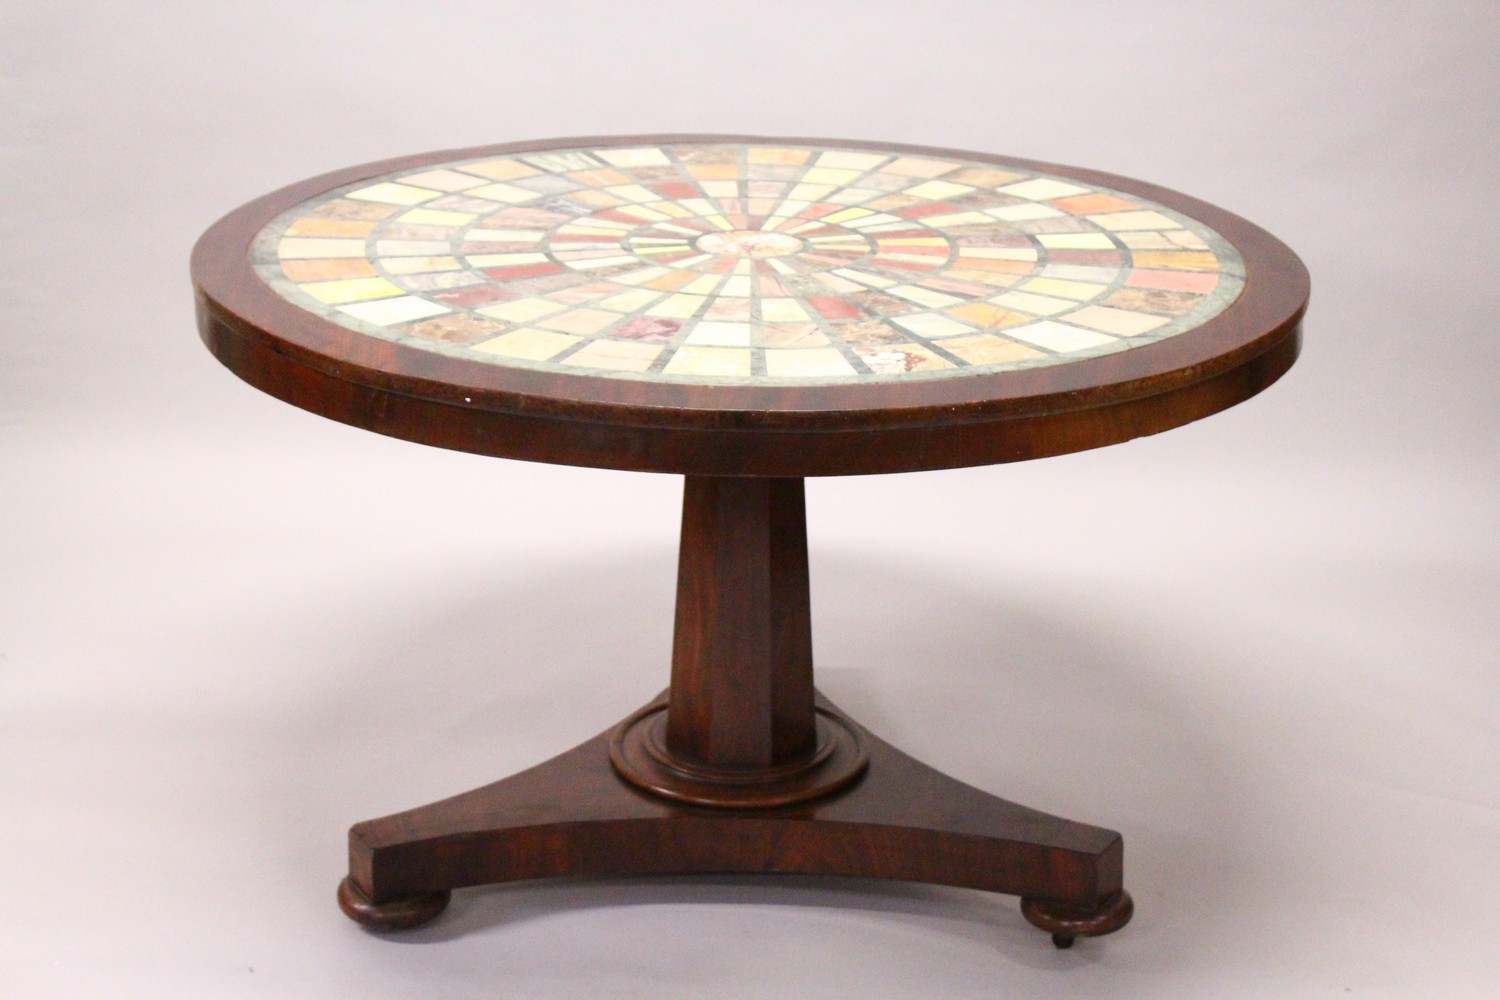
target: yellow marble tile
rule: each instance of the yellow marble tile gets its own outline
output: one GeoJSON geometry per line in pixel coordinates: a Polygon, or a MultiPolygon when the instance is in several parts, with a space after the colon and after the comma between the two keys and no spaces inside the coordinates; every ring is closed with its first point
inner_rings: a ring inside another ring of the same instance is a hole
{"type": "Polygon", "coordinates": [[[637,184],[623,184],[606,188],[606,193],[630,202],[650,202],[660,200],[660,195],[649,189],[637,184]]]}
{"type": "Polygon", "coordinates": [[[340,305],[336,307],[340,311],[376,325],[389,326],[452,312],[447,307],[413,295],[340,305]]]}
{"type": "Polygon", "coordinates": [[[701,321],[690,330],[685,342],[695,346],[746,347],[750,345],[750,327],[748,323],[701,321]]]}
{"type": "Polygon", "coordinates": [[[613,312],[590,308],[578,308],[556,315],[533,321],[537,327],[573,334],[586,335],[596,334],[612,324],[620,320],[620,316],[613,312]]]}
{"type": "Polygon", "coordinates": [[[823,217],[821,221],[825,223],[837,225],[876,214],[869,209],[853,207],[835,212],[823,217]]]}
{"type": "Polygon", "coordinates": [[[370,234],[376,227],[376,221],[345,220],[313,217],[306,217],[296,221],[285,231],[289,237],[338,237],[362,239],[370,234]]]}
{"type": "Polygon", "coordinates": [[[748,162],[752,164],[769,165],[798,165],[806,162],[811,153],[807,150],[782,148],[752,147],[748,150],[747,157],[748,162]]]}
{"type": "MultiPolygon", "coordinates": [[[[805,171],[802,178],[803,183],[840,186],[850,182],[861,176],[863,170],[851,169],[842,169],[827,167],[812,167],[805,171]]],[[[797,196],[797,189],[793,190],[792,195],[797,196]]]]}
{"type": "Polygon", "coordinates": [[[995,188],[1021,179],[1025,175],[1012,171],[1008,171],[995,168],[970,166],[946,177],[947,180],[985,188],[995,188]]]}
{"type": "Polygon", "coordinates": [[[599,149],[596,155],[613,166],[627,169],[636,167],[667,166],[671,161],[659,147],[639,147],[637,148],[621,148],[599,149]]]}
{"type": "Polygon", "coordinates": [[[465,197],[477,197],[505,204],[520,204],[540,198],[541,194],[513,185],[502,183],[494,183],[464,191],[465,197]]]}
{"type": "Polygon", "coordinates": [[[399,222],[415,224],[455,227],[466,225],[474,220],[477,216],[467,213],[418,208],[407,212],[398,218],[399,222]]]}
{"type": "Polygon", "coordinates": [[[532,328],[522,328],[471,346],[475,350],[504,357],[535,361],[543,361],[553,357],[579,342],[583,338],[532,328]]]}
{"type": "Polygon", "coordinates": [[[956,304],[963,301],[956,297],[921,286],[909,285],[892,285],[886,289],[887,293],[928,307],[941,307],[956,304]]]}
{"type": "Polygon", "coordinates": [[[1007,308],[1019,310],[1034,315],[1044,316],[1057,314],[1077,307],[1077,302],[1044,295],[1018,291],[1012,291],[993,297],[989,301],[1007,308]]]}
{"type": "Polygon", "coordinates": [[[1196,252],[1190,251],[1170,252],[1144,251],[1133,253],[1133,263],[1136,268],[1147,269],[1176,269],[1200,271],[1216,271],[1220,268],[1216,256],[1211,252],[1196,252]]]}
{"type": "Polygon", "coordinates": [[[1156,230],[1181,228],[1181,224],[1158,211],[1137,211],[1097,214],[1087,216],[1088,221],[1104,229],[1112,231],[1145,230],[1156,230]]]}
{"type": "Polygon", "coordinates": [[[299,286],[303,291],[324,303],[334,304],[389,297],[403,294],[403,289],[382,278],[371,277],[367,278],[345,279],[311,283],[299,286]]]}
{"type": "Polygon", "coordinates": [[[1051,218],[1065,215],[1065,213],[1049,205],[1034,203],[1021,203],[1016,205],[1002,206],[986,209],[985,214],[1000,220],[1010,222],[1030,221],[1043,218],[1051,218]]]}
{"type": "Polygon", "coordinates": [[[913,177],[932,178],[955,170],[960,164],[949,161],[919,157],[901,156],[881,168],[881,172],[913,177]]]}
{"type": "Polygon", "coordinates": [[[414,174],[404,175],[400,180],[406,184],[446,192],[456,192],[482,185],[483,179],[451,169],[441,168],[414,174]]]}
{"type": "Polygon", "coordinates": [[[875,190],[856,188],[845,188],[828,196],[827,200],[832,203],[839,204],[859,204],[868,201],[883,193],[875,190]]]}
{"type": "Polygon", "coordinates": [[[968,211],[924,218],[923,222],[927,225],[942,228],[947,228],[978,225],[993,226],[993,218],[984,212],[978,211],[968,211]]]}
{"type": "Polygon", "coordinates": [[[366,256],[366,242],[361,239],[309,238],[287,237],[280,240],[278,244],[278,256],[284,260],[333,258],[355,257],[362,258],[366,256]]]}
{"type": "Polygon", "coordinates": [[[347,198],[384,204],[399,205],[416,205],[440,196],[441,192],[393,182],[382,182],[345,194],[347,198]]]}
{"type": "Polygon", "coordinates": [[[686,318],[695,315],[707,300],[704,296],[685,294],[674,294],[650,307],[646,311],[647,315],[669,318],[686,318]]]}
{"type": "Polygon", "coordinates": [[[892,323],[920,336],[932,339],[950,337],[974,332],[973,327],[944,315],[932,314],[919,314],[910,316],[898,316],[891,319],[892,323]]]}
{"type": "Polygon", "coordinates": [[[995,329],[1030,322],[1032,317],[1005,308],[989,302],[974,302],[946,309],[947,314],[977,327],[995,329]]]}
{"type": "Polygon", "coordinates": [[[857,372],[838,349],[831,347],[821,348],[789,349],[767,349],[764,354],[767,375],[771,377],[798,378],[841,376],[853,376],[857,372]]]}
{"type": "Polygon", "coordinates": [[[1038,178],[1002,186],[996,190],[1002,193],[1031,200],[1049,200],[1087,192],[1089,189],[1076,184],[1047,178],[1038,178]]]}
{"type": "MultiPolygon", "coordinates": [[[[800,183],[789,192],[789,198],[798,203],[805,208],[807,204],[820,201],[835,191],[837,185],[829,183],[800,183]]],[[[799,212],[803,209],[799,208],[795,212],[799,212]]],[[[788,211],[785,207],[782,211],[788,211]]]]}
{"type": "Polygon", "coordinates": [[[682,346],[672,357],[663,370],[667,374],[738,378],[750,377],[752,361],[750,349],[740,348],[682,346]]]}
{"type": "Polygon", "coordinates": [[[856,175],[874,168],[889,158],[890,154],[884,153],[849,151],[829,151],[820,155],[816,162],[818,168],[844,168],[852,170],[856,175]]]}
{"type": "Polygon", "coordinates": [[[459,169],[469,173],[476,174],[494,181],[505,181],[539,175],[541,171],[515,160],[509,159],[498,159],[460,165],[459,169]]]}
{"type": "Polygon", "coordinates": [[[695,277],[692,281],[681,287],[683,292],[698,295],[706,295],[711,293],[721,285],[725,279],[722,275],[710,273],[695,277]]]}
{"type": "Polygon", "coordinates": [[[1107,285],[1052,278],[1034,278],[1024,284],[1023,290],[1032,293],[1081,301],[1093,298],[1107,290],[1107,285]]]}
{"type": "Polygon", "coordinates": [[[740,174],[737,165],[730,163],[724,164],[688,164],[686,168],[689,175],[698,180],[733,180],[740,174]]]}
{"type": "Polygon", "coordinates": [[[597,304],[601,307],[622,313],[633,312],[642,308],[660,298],[662,294],[659,290],[647,288],[636,288],[602,300],[597,304]]]}
{"type": "Polygon", "coordinates": [[[282,271],[288,279],[299,284],[306,282],[328,280],[339,278],[372,277],[377,275],[372,263],[366,259],[335,258],[329,259],[285,260],[281,262],[282,271]]]}
{"type": "Polygon", "coordinates": [[[906,194],[929,200],[943,200],[971,193],[976,189],[971,186],[941,180],[933,180],[905,189],[906,194]]]}
{"type": "Polygon", "coordinates": [[[760,307],[762,319],[768,322],[796,322],[811,319],[795,298],[763,298],[760,302],[760,307]]]}
{"type": "Polygon", "coordinates": [[[622,371],[646,372],[664,349],[662,345],[599,339],[586,345],[564,359],[561,363],[569,366],[622,371]]]}
{"type": "Polygon", "coordinates": [[[1114,337],[1051,320],[1043,320],[1027,325],[1008,328],[1005,332],[1007,336],[1060,353],[1066,353],[1119,343],[1114,337]]]}

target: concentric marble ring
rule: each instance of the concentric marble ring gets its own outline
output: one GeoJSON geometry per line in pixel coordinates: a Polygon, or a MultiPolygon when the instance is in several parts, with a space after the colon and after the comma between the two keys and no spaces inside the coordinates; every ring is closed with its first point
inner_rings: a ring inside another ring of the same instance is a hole
{"type": "Polygon", "coordinates": [[[818,384],[950,378],[1056,364],[1126,350],[1197,328],[1229,307],[1244,289],[1244,264],[1236,249],[1209,226],[1138,196],[1017,167],[944,156],[792,144],[724,142],[576,148],[467,159],[370,178],[319,195],[283,213],[264,228],[251,246],[252,263],[262,279],[291,304],[360,334],[486,363],[602,377],[718,384],[818,384]]]}

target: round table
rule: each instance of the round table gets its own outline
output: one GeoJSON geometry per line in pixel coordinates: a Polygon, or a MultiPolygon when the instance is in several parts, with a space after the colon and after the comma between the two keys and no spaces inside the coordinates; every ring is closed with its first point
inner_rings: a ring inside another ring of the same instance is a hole
{"type": "Polygon", "coordinates": [[[409,928],[439,914],[453,888],[553,876],[728,872],[789,872],[916,880],[1020,895],[1024,915],[1061,945],[1118,929],[1130,918],[1119,833],[1034,811],[957,782],[876,739],[814,690],[803,478],[975,466],[1079,451],[1169,429],[1239,403],[1272,383],[1295,361],[1309,280],[1298,257],[1267,232],[1225,211],[1163,188],[1103,173],[963,151],[852,141],[661,135],[554,140],[429,153],[335,171],[279,190],[230,213],[202,236],[191,259],[201,337],[220,361],[253,386],[309,411],[386,435],[493,456],[685,476],[677,603],[669,690],[608,732],[539,766],[453,798],[353,826],[339,901],[347,915],[373,929],[409,928]]]}

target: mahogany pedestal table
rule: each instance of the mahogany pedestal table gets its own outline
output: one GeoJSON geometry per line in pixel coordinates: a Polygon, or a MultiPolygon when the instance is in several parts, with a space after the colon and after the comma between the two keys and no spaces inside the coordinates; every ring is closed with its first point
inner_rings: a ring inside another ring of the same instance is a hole
{"type": "Polygon", "coordinates": [[[569,139],[447,151],[353,167],[289,186],[230,213],[200,239],[192,259],[201,336],[217,358],[248,383],[311,412],[387,435],[492,456],[686,476],[670,690],[603,735],[532,769],[456,797],[353,826],[339,904],[370,929],[408,928],[438,915],[454,888],[552,876],[786,872],[914,880],[1020,895],[1024,915],[1062,946],[1121,928],[1131,916],[1119,834],[1016,805],[950,779],[875,738],[814,691],[803,478],[963,467],[1065,454],[1166,430],[1239,403],[1275,381],[1295,360],[1309,280],[1296,255],[1269,234],[1234,215],[1178,193],[1108,174],[968,152],[846,141],[715,136],[641,136],[569,139]]]}

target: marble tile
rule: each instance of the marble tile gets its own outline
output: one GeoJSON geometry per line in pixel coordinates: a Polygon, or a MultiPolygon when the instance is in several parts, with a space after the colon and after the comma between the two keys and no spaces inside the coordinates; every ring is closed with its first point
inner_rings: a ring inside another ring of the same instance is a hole
{"type": "Polygon", "coordinates": [[[503,357],[533,361],[543,361],[551,358],[580,342],[582,338],[555,332],[531,328],[521,328],[488,340],[472,345],[474,350],[503,357]]]}
{"type": "Polygon", "coordinates": [[[673,339],[682,325],[683,320],[642,316],[628,320],[611,333],[611,337],[617,339],[622,338],[654,343],[665,343],[673,339]]]}
{"type": "Polygon", "coordinates": [[[750,323],[741,323],[710,321],[705,320],[697,323],[689,332],[685,343],[698,346],[741,347],[748,347],[750,343],[750,323]]]}
{"type": "Polygon", "coordinates": [[[830,342],[817,323],[765,323],[760,328],[762,344],[767,347],[800,349],[827,346],[830,342]]]}
{"type": "Polygon", "coordinates": [[[902,343],[880,346],[856,346],[854,350],[875,375],[901,375],[916,371],[929,371],[954,368],[954,364],[923,345],[902,343]]]}
{"type": "Polygon", "coordinates": [[[391,205],[416,205],[440,196],[440,192],[424,188],[393,182],[381,182],[347,193],[345,197],[355,200],[367,201],[391,205]]]}
{"type": "Polygon", "coordinates": [[[405,295],[397,297],[337,306],[338,311],[377,326],[389,326],[451,312],[448,306],[414,295],[405,295]]]}
{"type": "Polygon", "coordinates": [[[1075,183],[1046,178],[1038,178],[1003,186],[997,189],[1001,193],[1030,200],[1050,200],[1085,193],[1087,189],[1075,183]]]}
{"type": "Polygon", "coordinates": [[[598,333],[621,319],[620,314],[600,309],[580,308],[533,321],[533,325],[540,328],[581,335],[590,335],[598,333]]]}
{"type": "Polygon", "coordinates": [[[365,258],[366,244],[364,240],[328,238],[309,238],[287,237],[280,240],[278,246],[278,253],[281,260],[291,260],[325,258],[365,258]]]}
{"type": "Polygon", "coordinates": [[[915,376],[937,378],[1065,362],[1189,332],[1223,310],[1243,286],[1238,253],[1211,228],[1146,200],[1017,167],[892,151],[728,142],[545,150],[400,171],[311,199],[266,228],[251,252],[259,273],[296,306],[358,332],[500,365],[515,364],[606,378],[797,383],[915,376]]]}
{"type": "Polygon", "coordinates": [[[402,178],[403,183],[423,188],[445,192],[456,192],[479,186],[485,183],[484,179],[452,169],[442,168],[407,175],[402,178]]]}
{"type": "Polygon", "coordinates": [[[947,314],[973,327],[986,328],[1001,328],[1031,322],[1034,317],[1005,308],[990,302],[975,302],[960,306],[952,307],[946,310],[947,314]]]}
{"type": "Polygon", "coordinates": [[[752,355],[750,350],[717,347],[683,346],[672,357],[663,370],[666,375],[697,375],[724,378],[744,379],[751,375],[752,355]]]}
{"type": "Polygon", "coordinates": [[[367,277],[308,283],[301,286],[302,290],[322,303],[334,304],[389,297],[402,294],[403,290],[383,278],[375,277],[367,277]]]}
{"type": "Polygon", "coordinates": [[[994,297],[989,301],[1007,308],[1038,316],[1048,316],[1068,311],[1077,307],[1076,301],[1028,292],[1012,291],[994,297]]]}
{"type": "Polygon", "coordinates": [[[328,237],[365,239],[376,227],[376,222],[368,221],[307,217],[298,220],[287,229],[287,235],[295,237],[328,237]]]}
{"type": "Polygon", "coordinates": [[[459,167],[465,172],[478,175],[491,181],[508,181],[524,177],[536,176],[540,171],[535,168],[508,158],[460,164],[459,167]]]}
{"type": "Polygon", "coordinates": [[[287,278],[295,282],[313,282],[343,278],[372,277],[377,273],[372,263],[367,259],[284,259],[281,263],[282,270],[287,278]]]}
{"type": "Polygon", "coordinates": [[[563,304],[537,297],[530,297],[501,303],[476,310],[480,315],[513,323],[527,323],[544,316],[552,315],[565,309],[563,304]]]}
{"type": "Polygon", "coordinates": [[[770,349],[765,352],[766,374],[771,377],[802,378],[837,376],[854,376],[857,372],[847,359],[835,347],[787,350],[783,349],[770,349]]]}
{"type": "Polygon", "coordinates": [[[1067,316],[1067,322],[1118,336],[1138,336],[1159,328],[1169,322],[1166,317],[1092,304],[1076,310],[1067,316]]]}
{"type": "Polygon", "coordinates": [[[948,316],[937,314],[919,314],[910,316],[900,316],[892,318],[890,322],[922,337],[930,339],[960,335],[975,332],[973,327],[948,316]]]}
{"type": "Polygon", "coordinates": [[[1027,325],[1012,327],[1005,331],[1008,337],[1060,353],[1067,353],[1115,344],[1116,338],[1056,321],[1044,320],[1027,325]]]}
{"type": "MultiPolygon", "coordinates": [[[[485,281],[483,277],[472,272],[462,271],[448,271],[432,273],[420,273],[401,276],[399,283],[414,292],[433,292],[432,298],[437,301],[445,301],[443,296],[437,292],[475,285],[485,281]]],[[[503,294],[497,297],[503,297],[504,290],[496,289],[503,294]]]]}
{"type": "Polygon", "coordinates": [[[989,334],[976,334],[971,336],[948,339],[942,342],[943,349],[972,365],[986,365],[1012,363],[1042,357],[1044,352],[989,334]]]}
{"type": "Polygon", "coordinates": [[[645,148],[620,148],[600,149],[597,153],[598,157],[614,167],[631,168],[646,166],[667,166],[672,162],[661,149],[656,147],[645,148]]]}
{"type": "Polygon", "coordinates": [[[609,339],[593,340],[565,358],[562,363],[568,366],[624,371],[643,372],[648,370],[663,350],[662,346],[636,341],[621,341],[609,339]]]}
{"type": "Polygon", "coordinates": [[[421,322],[409,324],[401,329],[406,335],[442,343],[455,344],[468,344],[491,337],[504,328],[499,324],[467,314],[453,314],[421,322]]]}

